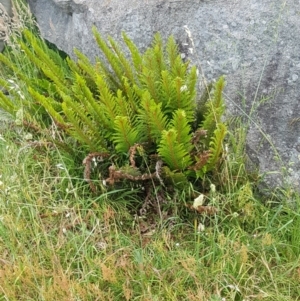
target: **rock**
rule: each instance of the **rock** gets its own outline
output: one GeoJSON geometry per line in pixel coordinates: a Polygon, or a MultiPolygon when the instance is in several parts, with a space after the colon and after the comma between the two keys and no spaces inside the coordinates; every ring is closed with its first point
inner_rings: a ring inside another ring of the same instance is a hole
{"type": "Polygon", "coordinates": [[[220,0],[216,1],[204,0],[143,0],[28,0],[32,10],[36,16],[43,36],[73,57],[73,47],[77,48],[93,60],[99,53],[90,29],[94,24],[103,36],[110,34],[114,39],[119,40],[121,31],[125,31],[143,51],[151,42],[154,33],[158,31],[165,37],[173,34],[182,46],[182,57],[188,56],[199,68],[208,82],[225,73],[227,80],[225,94],[229,115],[238,115],[243,116],[245,127],[249,128],[247,139],[247,151],[251,160],[258,165],[260,172],[265,174],[264,184],[272,189],[289,184],[300,192],[300,77],[300,34],[299,1],[289,0],[220,0]],[[188,29],[192,36],[193,43],[188,38],[188,29]]]}
{"type": "Polygon", "coordinates": [[[0,51],[1,53],[4,47],[4,43],[7,37],[8,33],[8,29],[12,15],[12,5],[11,0],[0,0],[0,51]]]}

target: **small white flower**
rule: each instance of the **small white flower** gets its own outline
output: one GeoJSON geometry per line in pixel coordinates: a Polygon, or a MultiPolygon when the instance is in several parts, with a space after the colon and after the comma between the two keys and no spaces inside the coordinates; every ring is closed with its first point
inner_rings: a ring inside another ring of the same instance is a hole
{"type": "Polygon", "coordinates": [[[216,191],[216,187],[213,183],[212,185],[211,183],[210,188],[211,193],[215,193],[216,191]]]}
{"type": "Polygon", "coordinates": [[[193,204],[193,208],[197,209],[198,207],[203,205],[204,201],[204,196],[205,195],[201,194],[196,198],[195,197],[193,204]]]}
{"type": "Polygon", "coordinates": [[[201,223],[200,222],[197,229],[198,231],[198,233],[206,231],[205,230],[205,226],[201,223]]]}
{"type": "Polygon", "coordinates": [[[65,170],[64,166],[62,166],[64,165],[60,163],[55,166],[59,169],[65,170]]]}
{"type": "Polygon", "coordinates": [[[62,229],[63,234],[66,234],[67,233],[67,229],[65,228],[62,229]]]}
{"type": "Polygon", "coordinates": [[[235,212],[231,215],[235,218],[237,218],[239,215],[239,213],[235,212]]]}
{"type": "Polygon", "coordinates": [[[175,246],[178,247],[181,245],[178,243],[176,243],[175,246]]]}

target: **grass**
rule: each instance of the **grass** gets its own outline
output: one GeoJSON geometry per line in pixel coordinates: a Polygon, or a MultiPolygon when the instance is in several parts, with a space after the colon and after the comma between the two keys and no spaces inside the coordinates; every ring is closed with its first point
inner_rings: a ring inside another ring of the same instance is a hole
{"type": "MultiPolygon", "coordinates": [[[[218,180],[223,184],[207,193],[206,198],[208,203],[219,210],[213,215],[206,215],[190,210],[188,205],[194,201],[190,196],[180,192],[167,198],[167,202],[158,204],[158,210],[144,215],[139,214],[143,199],[134,191],[121,189],[104,192],[98,196],[93,196],[83,178],[83,167],[71,157],[63,153],[53,144],[47,143],[42,136],[32,136],[28,130],[7,117],[0,127],[0,300],[52,300],[159,300],[240,301],[260,300],[289,301],[300,300],[300,240],[298,235],[300,226],[300,197],[287,189],[279,191],[271,197],[263,199],[254,192],[257,179],[255,172],[250,178],[245,169],[244,152],[245,127],[237,121],[229,136],[229,149],[218,180]]],[[[10,60],[15,62],[17,68],[28,68],[28,73],[35,71],[11,44],[10,60]]],[[[26,20],[26,24],[34,24],[25,15],[20,18],[26,20]]],[[[19,3],[24,12],[26,7],[19,3]]]]}
{"type": "Polygon", "coordinates": [[[70,164],[69,158],[64,158],[55,147],[47,145],[38,146],[32,141],[23,139],[28,136],[24,128],[14,134],[3,127],[0,143],[1,176],[0,199],[0,300],[210,300],[300,300],[300,241],[298,235],[300,220],[299,198],[294,198],[292,208],[287,195],[277,204],[264,204],[254,196],[251,183],[247,182],[229,193],[214,192],[209,195],[210,201],[218,207],[218,213],[214,217],[204,216],[186,209],[184,196],[179,195],[172,205],[177,210],[161,221],[139,218],[135,215],[137,203],[134,193],[128,193],[126,197],[114,199],[113,195],[105,194],[97,198],[89,197],[80,179],[74,179],[61,167],[70,164]]]}

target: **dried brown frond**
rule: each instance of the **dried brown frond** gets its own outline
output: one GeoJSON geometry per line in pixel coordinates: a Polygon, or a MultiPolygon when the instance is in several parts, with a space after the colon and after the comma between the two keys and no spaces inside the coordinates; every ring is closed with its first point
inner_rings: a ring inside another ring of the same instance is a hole
{"type": "Polygon", "coordinates": [[[115,165],[111,165],[109,168],[109,177],[105,180],[107,184],[112,185],[116,182],[117,182],[124,179],[134,181],[143,181],[152,179],[156,178],[156,172],[150,173],[145,173],[141,175],[137,175],[137,176],[131,174],[125,171],[116,169],[115,165]]]}
{"type": "Polygon", "coordinates": [[[129,159],[131,166],[135,168],[136,166],[135,160],[134,159],[137,149],[137,148],[141,146],[140,144],[134,144],[131,148],[130,146],[129,153],[129,159]]]}
{"type": "Polygon", "coordinates": [[[83,161],[83,165],[85,165],[84,174],[84,180],[85,180],[89,183],[90,189],[91,187],[92,192],[96,193],[96,188],[91,179],[92,163],[93,160],[95,160],[99,162],[101,162],[105,159],[104,158],[110,157],[108,153],[100,152],[93,152],[95,153],[90,153],[89,155],[85,157],[83,161]]]}
{"type": "Polygon", "coordinates": [[[193,135],[192,140],[191,138],[191,143],[196,146],[196,144],[197,146],[199,142],[202,137],[206,137],[207,135],[207,130],[202,129],[198,129],[198,131],[197,129],[193,135]]]}
{"type": "Polygon", "coordinates": [[[195,156],[196,162],[197,160],[196,164],[193,165],[188,168],[195,171],[196,171],[201,169],[204,165],[205,166],[209,159],[211,154],[211,151],[207,150],[209,151],[204,151],[201,153],[196,154],[195,156]]]}

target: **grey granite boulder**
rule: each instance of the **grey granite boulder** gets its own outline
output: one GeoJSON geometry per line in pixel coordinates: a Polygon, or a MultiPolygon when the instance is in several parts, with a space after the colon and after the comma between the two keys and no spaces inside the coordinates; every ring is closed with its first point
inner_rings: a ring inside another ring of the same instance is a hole
{"type": "Polygon", "coordinates": [[[265,173],[264,184],[272,189],[288,184],[300,191],[300,17],[300,2],[295,0],[132,0],[28,0],[32,10],[36,16],[43,36],[47,39],[72,56],[74,46],[93,60],[99,53],[90,29],[94,24],[104,36],[108,34],[119,41],[121,32],[125,30],[142,51],[150,44],[154,33],[158,31],[165,37],[173,34],[182,46],[182,52],[198,65],[208,82],[225,73],[227,80],[227,86],[225,94],[229,115],[238,115],[243,116],[245,127],[249,127],[247,139],[247,150],[249,158],[259,167],[260,173],[265,173]],[[192,41],[188,38],[189,30],[192,36],[192,41]]]}
{"type": "Polygon", "coordinates": [[[8,34],[8,30],[10,22],[10,20],[12,16],[12,4],[11,0],[0,0],[0,51],[1,53],[4,47],[4,43],[6,39],[8,34]]]}

